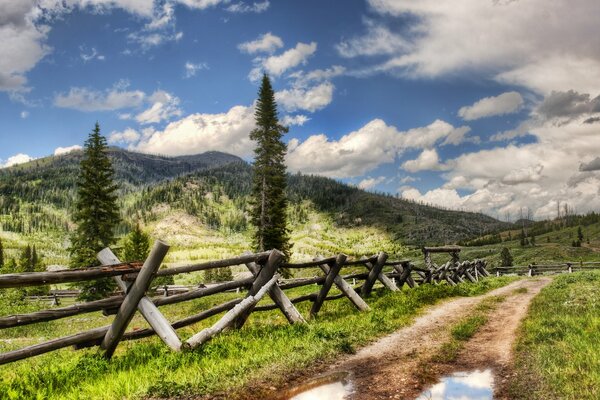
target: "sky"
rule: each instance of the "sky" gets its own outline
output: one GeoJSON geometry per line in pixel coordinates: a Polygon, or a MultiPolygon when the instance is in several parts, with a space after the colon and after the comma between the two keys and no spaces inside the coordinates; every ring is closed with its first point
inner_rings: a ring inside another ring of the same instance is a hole
{"type": "Polygon", "coordinates": [[[272,77],[281,122],[289,126],[287,163],[289,171],[328,176],[371,191],[385,192],[442,207],[483,212],[503,220],[516,220],[523,211],[538,219],[555,217],[560,206],[581,213],[600,210],[600,29],[597,22],[600,6],[597,0],[204,0],[0,0],[0,168],[80,148],[97,120],[110,144],[139,152],[176,156],[218,150],[252,160],[253,144],[247,135],[254,126],[254,103],[263,72],[272,77]]]}

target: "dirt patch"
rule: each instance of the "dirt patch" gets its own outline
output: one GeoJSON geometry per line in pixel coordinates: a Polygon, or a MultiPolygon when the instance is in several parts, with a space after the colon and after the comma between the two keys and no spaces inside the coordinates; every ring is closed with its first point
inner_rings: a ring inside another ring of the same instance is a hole
{"type": "MultiPolygon", "coordinates": [[[[310,370],[290,379],[287,385],[291,387],[306,381],[308,377],[342,371],[349,373],[352,379],[355,390],[352,399],[368,400],[379,399],[413,399],[427,386],[441,376],[454,371],[462,371],[480,368],[492,368],[501,394],[503,385],[510,373],[510,364],[512,360],[512,348],[518,326],[526,314],[531,299],[546,285],[550,282],[550,278],[520,280],[481,296],[450,300],[430,308],[410,326],[399,330],[360,350],[354,355],[344,357],[330,365],[316,365],[310,370]],[[437,364],[429,360],[450,338],[449,327],[469,315],[481,301],[492,296],[502,296],[506,298],[490,316],[488,322],[466,343],[456,359],[450,364],[437,364]]],[[[256,390],[261,393],[261,398],[277,398],[277,396],[268,396],[263,390],[256,390]]],[[[281,392],[271,386],[271,393],[281,392]]]]}

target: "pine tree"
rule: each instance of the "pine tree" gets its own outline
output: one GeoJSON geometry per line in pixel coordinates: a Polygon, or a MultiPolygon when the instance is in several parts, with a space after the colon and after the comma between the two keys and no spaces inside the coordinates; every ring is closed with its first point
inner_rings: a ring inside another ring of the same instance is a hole
{"type": "Polygon", "coordinates": [[[136,261],[144,261],[148,256],[150,249],[150,240],[149,235],[142,231],[138,223],[125,239],[122,254],[122,260],[127,262],[136,261]]]}
{"type": "Polygon", "coordinates": [[[287,148],[282,139],[283,134],[288,132],[287,128],[279,124],[274,94],[269,77],[265,73],[263,77],[256,106],[255,117],[257,127],[250,134],[250,138],[256,142],[251,205],[251,220],[256,230],[254,237],[254,243],[256,250],[261,251],[279,249],[289,258],[291,247],[287,224],[286,171],[284,160],[287,148]]]}
{"type": "Polygon", "coordinates": [[[579,226],[578,229],[577,233],[578,241],[581,242],[584,240],[584,237],[581,226],[579,226]]]}
{"type": "MultiPolygon", "coordinates": [[[[96,260],[96,253],[114,243],[114,230],[120,219],[116,199],[117,186],[114,182],[114,171],[107,153],[106,139],[100,134],[100,128],[97,122],[85,143],[84,156],[81,162],[78,180],[77,196],[73,218],[77,225],[71,240],[71,267],[76,268],[85,267],[98,264],[96,260]]],[[[108,278],[100,280],[83,282],[79,285],[82,291],[81,298],[87,300],[102,298],[115,288],[113,280],[108,278]]]]}
{"type": "Polygon", "coordinates": [[[32,250],[31,248],[28,244],[22,251],[19,257],[18,263],[18,267],[19,271],[24,272],[34,272],[34,267],[32,263],[32,250]]]}
{"type": "Polygon", "coordinates": [[[508,248],[504,247],[501,251],[500,257],[501,259],[501,266],[506,267],[512,266],[513,264],[513,258],[508,248]]]}
{"type": "Polygon", "coordinates": [[[2,240],[0,238],[0,270],[2,270],[4,266],[4,252],[2,240]]]}
{"type": "Polygon", "coordinates": [[[520,244],[523,248],[527,244],[525,232],[523,228],[522,228],[520,236],[520,244]]]}

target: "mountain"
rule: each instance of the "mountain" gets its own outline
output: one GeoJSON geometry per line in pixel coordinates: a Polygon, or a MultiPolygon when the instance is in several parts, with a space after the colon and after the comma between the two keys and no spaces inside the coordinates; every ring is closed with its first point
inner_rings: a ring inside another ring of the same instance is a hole
{"type": "MultiPolygon", "coordinates": [[[[226,153],[210,152],[190,156],[170,157],[136,153],[117,148],[110,148],[110,154],[121,190],[120,201],[124,222],[117,233],[125,234],[136,221],[159,226],[175,214],[174,225],[182,225],[178,221],[189,217],[206,229],[203,234],[222,233],[225,238],[238,233],[250,237],[247,216],[252,167],[240,158],[226,153]]],[[[346,240],[350,248],[354,231],[362,230],[363,240],[368,241],[368,236],[380,232],[392,242],[417,245],[451,243],[504,229],[510,226],[483,214],[441,209],[409,201],[389,195],[371,193],[328,178],[294,174],[289,176],[288,193],[290,201],[290,219],[295,226],[326,226],[332,229],[345,229],[346,240]]],[[[14,232],[20,235],[37,235],[38,240],[51,233],[63,241],[72,226],[70,215],[74,197],[78,168],[83,152],[77,151],[65,155],[48,157],[0,170],[0,224],[4,232],[14,232]]]]}

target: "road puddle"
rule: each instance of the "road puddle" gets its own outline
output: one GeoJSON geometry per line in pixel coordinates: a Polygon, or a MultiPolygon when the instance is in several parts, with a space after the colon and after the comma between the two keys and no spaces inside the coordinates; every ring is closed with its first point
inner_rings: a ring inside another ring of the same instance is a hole
{"type": "Polygon", "coordinates": [[[482,371],[478,370],[469,372],[459,372],[442,378],[440,382],[429,388],[420,394],[416,400],[449,400],[453,399],[468,400],[493,400],[493,374],[490,368],[482,371]]]}
{"type": "Polygon", "coordinates": [[[342,372],[327,375],[317,378],[295,388],[288,390],[282,398],[288,400],[343,400],[348,399],[353,390],[353,386],[348,373],[342,372]]]}

